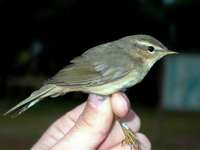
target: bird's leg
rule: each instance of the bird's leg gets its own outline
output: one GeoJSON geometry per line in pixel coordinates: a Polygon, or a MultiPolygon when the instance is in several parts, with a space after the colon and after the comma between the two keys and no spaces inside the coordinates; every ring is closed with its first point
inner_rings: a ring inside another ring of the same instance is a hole
{"type": "Polygon", "coordinates": [[[128,124],[119,121],[120,124],[124,134],[125,138],[122,142],[122,144],[128,144],[130,146],[131,150],[140,150],[140,147],[139,142],[136,138],[136,136],[134,132],[126,125],[128,124]]]}

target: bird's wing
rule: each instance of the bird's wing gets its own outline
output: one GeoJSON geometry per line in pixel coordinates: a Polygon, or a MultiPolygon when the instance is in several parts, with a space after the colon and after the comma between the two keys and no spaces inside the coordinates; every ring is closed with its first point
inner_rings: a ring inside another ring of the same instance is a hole
{"type": "Polygon", "coordinates": [[[111,82],[120,78],[124,76],[130,72],[133,69],[134,65],[133,61],[128,53],[125,52],[122,48],[114,46],[108,43],[108,44],[101,45],[88,50],[80,56],[76,58],[71,61],[71,65],[67,66],[46,82],[46,84],[53,84],[67,86],[90,86],[103,84],[109,82],[111,82]]]}

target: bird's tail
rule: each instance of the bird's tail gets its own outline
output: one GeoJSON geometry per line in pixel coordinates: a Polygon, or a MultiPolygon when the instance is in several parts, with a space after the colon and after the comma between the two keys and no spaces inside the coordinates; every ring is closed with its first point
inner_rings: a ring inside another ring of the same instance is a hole
{"type": "Polygon", "coordinates": [[[29,97],[22,101],[18,104],[5,113],[3,114],[5,115],[9,114],[14,111],[16,111],[16,114],[13,116],[17,116],[19,115],[31,107],[42,99],[49,96],[55,96],[53,95],[59,96],[59,93],[63,93],[61,92],[61,88],[56,86],[57,85],[50,84],[46,84],[48,85],[45,85],[38,90],[33,92],[29,97]]]}

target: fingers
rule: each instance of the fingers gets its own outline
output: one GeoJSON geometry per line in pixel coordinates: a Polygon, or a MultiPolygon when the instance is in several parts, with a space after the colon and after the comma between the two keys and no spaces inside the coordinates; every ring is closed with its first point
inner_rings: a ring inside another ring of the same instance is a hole
{"type": "Polygon", "coordinates": [[[127,123],[125,124],[135,132],[138,132],[140,128],[141,124],[141,121],[138,115],[132,110],[130,110],[131,111],[127,114],[128,115],[123,118],[119,120],[121,121],[119,122],[127,123]]]}
{"type": "Polygon", "coordinates": [[[38,141],[32,148],[32,150],[34,150],[41,149],[46,150],[50,148],[57,143],[60,139],[64,137],[65,134],[74,126],[75,122],[83,111],[84,108],[86,104],[86,102],[84,102],[84,103],[78,106],[71,111],[67,113],[60,118],[50,126],[47,130],[41,137],[38,141]]]}
{"type": "Polygon", "coordinates": [[[113,111],[118,118],[123,118],[119,120],[125,123],[131,128],[132,128],[133,131],[138,131],[140,127],[140,119],[136,114],[135,112],[131,111],[129,113],[130,107],[130,103],[128,97],[123,93],[118,92],[118,93],[113,94],[111,100],[112,105],[113,109],[113,111]]]}
{"type": "Polygon", "coordinates": [[[72,110],[64,115],[55,122],[52,126],[52,127],[56,127],[61,129],[64,134],[64,135],[68,133],[68,132],[75,124],[77,120],[82,113],[86,105],[86,102],[83,103],[72,110]]]}
{"type": "Polygon", "coordinates": [[[102,97],[94,95],[90,95],[90,96],[83,112],[79,117],[74,126],[69,131],[52,149],[52,150],[59,149],[59,150],[66,149],[96,149],[103,140],[104,140],[108,133],[112,125],[113,117],[112,109],[109,97],[102,97]]]}
{"type": "MultiPolygon", "coordinates": [[[[125,138],[121,127],[119,123],[119,121],[115,121],[111,130],[108,136],[107,137],[104,141],[99,148],[99,150],[103,150],[108,149],[119,143],[121,143],[124,139],[125,138]]],[[[123,122],[124,120],[125,122],[132,131],[135,132],[135,133],[139,131],[140,127],[140,120],[138,116],[131,110],[125,118],[123,118],[123,122]]]]}
{"type": "Polygon", "coordinates": [[[130,107],[130,103],[129,100],[125,94],[123,93],[117,92],[119,93],[114,93],[111,98],[111,102],[114,114],[118,117],[121,118],[126,116],[128,112],[130,107]]]}
{"type": "Polygon", "coordinates": [[[124,119],[120,119],[120,122],[126,123],[130,129],[135,132],[138,132],[140,128],[140,120],[136,113],[131,110],[129,110],[130,108],[130,103],[127,97],[124,93],[120,93],[120,92],[112,95],[111,99],[112,107],[113,111],[117,117],[117,119],[118,121],[115,121],[111,130],[109,134],[99,148],[100,150],[109,149],[111,146],[121,142],[125,138],[121,127],[119,123],[119,118],[123,118],[124,119]]]}
{"type": "Polygon", "coordinates": [[[141,133],[137,133],[136,135],[138,140],[139,141],[141,150],[151,150],[151,144],[149,140],[145,135],[141,133]]]}
{"type": "MultiPolygon", "coordinates": [[[[117,121],[113,122],[114,117],[113,112],[119,118],[124,117],[121,121],[126,123],[134,132],[138,132],[140,125],[140,119],[133,111],[129,111],[130,105],[128,98],[122,93],[114,93],[111,98],[107,97],[103,97],[94,95],[90,95],[87,102],[82,104],[71,111],[67,113],[59,119],[53,124],[36,144],[33,148],[38,149],[47,149],[51,148],[52,150],[73,149],[98,149],[114,149],[126,149],[131,147],[124,145],[122,147],[121,143],[124,137],[121,127],[117,121]]],[[[142,148],[147,148],[151,146],[147,138],[145,141],[145,136],[139,135],[138,137],[143,139],[143,144],[142,148]]]]}
{"type": "MultiPolygon", "coordinates": [[[[71,111],[64,115],[55,122],[43,135],[40,139],[34,146],[36,148],[41,145],[45,145],[46,150],[47,149],[50,147],[51,147],[57,143],[60,139],[64,137],[75,124],[75,123],[79,117],[83,112],[84,108],[86,105],[86,103],[84,103],[82,104],[71,111]],[[47,141],[49,142],[46,142],[47,141]]],[[[111,99],[113,107],[112,105],[112,107],[115,114],[119,114],[116,116],[122,117],[126,115],[128,111],[129,107],[129,102],[127,97],[122,93],[116,93],[115,95],[114,93],[111,99]]],[[[98,100],[97,102],[99,103],[98,100]]],[[[91,99],[93,99],[92,97],[91,99]]]]}
{"type": "Polygon", "coordinates": [[[119,143],[114,146],[106,150],[133,150],[135,149],[131,149],[129,145],[120,143],[119,143]]]}

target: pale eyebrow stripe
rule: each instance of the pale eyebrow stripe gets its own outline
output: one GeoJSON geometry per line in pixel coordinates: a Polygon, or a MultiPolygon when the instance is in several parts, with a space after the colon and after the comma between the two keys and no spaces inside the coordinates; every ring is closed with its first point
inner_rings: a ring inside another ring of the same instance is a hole
{"type": "Polygon", "coordinates": [[[156,45],[153,45],[153,44],[147,41],[135,41],[139,44],[141,44],[147,46],[152,46],[157,49],[161,49],[162,48],[156,45]]]}

